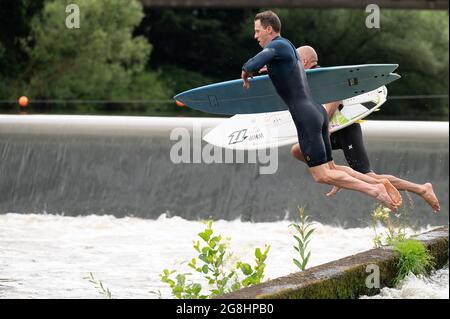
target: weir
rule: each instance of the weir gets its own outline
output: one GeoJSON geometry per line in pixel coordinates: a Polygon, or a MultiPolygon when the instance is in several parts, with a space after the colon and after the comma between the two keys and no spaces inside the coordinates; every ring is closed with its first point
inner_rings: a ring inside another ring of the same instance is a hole
{"type": "MultiPolygon", "coordinates": [[[[370,296],[378,294],[383,287],[394,287],[394,281],[398,274],[398,264],[400,257],[400,253],[390,246],[383,247],[370,250],[335,261],[308,269],[304,271],[295,273],[217,297],[223,299],[340,299],[357,298],[361,296],[370,296]],[[370,276],[373,272],[378,279],[375,285],[371,284],[370,276]]],[[[448,264],[449,234],[448,226],[443,226],[418,235],[414,238],[423,244],[434,261],[434,269],[439,269],[448,264]]]]}
{"type": "MultiPolygon", "coordinates": [[[[276,173],[263,175],[261,169],[269,166],[258,157],[257,163],[226,163],[224,155],[222,162],[205,163],[202,154],[198,163],[192,159],[207,147],[206,143],[192,140],[196,127],[202,131],[220,123],[224,118],[184,118],[29,115],[0,115],[0,213],[45,213],[71,215],[109,214],[119,217],[132,216],[154,219],[164,213],[194,220],[206,218],[233,220],[237,218],[258,222],[297,218],[297,206],[306,206],[306,213],[319,222],[347,227],[366,227],[376,202],[361,193],[342,190],[333,199],[325,196],[330,187],[315,183],[304,165],[291,157],[289,146],[277,149],[276,173]],[[191,163],[174,163],[171,158],[171,150],[180,139],[169,139],[173,128],[185,128],[191,140],[191,163]]],[[[418,183],[431,182],[441,204],[441,213],[435,215],[419,196],[412,194],[403,194],[405,206],[402,214],[407,214],[411,222],[420,225],[444,225],[448,223],[448,197],[449,139],[448,122],[417,122],[367,121],[361,125],[374,172],[390,174],[418,183]]],[[[345,164],[344,156],[338,151],[333,153],[337,163],[345,164]]]]}

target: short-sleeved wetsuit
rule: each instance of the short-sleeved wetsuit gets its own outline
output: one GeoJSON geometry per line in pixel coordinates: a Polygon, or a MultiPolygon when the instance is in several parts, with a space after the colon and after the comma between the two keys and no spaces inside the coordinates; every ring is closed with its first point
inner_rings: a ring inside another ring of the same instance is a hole
{"type": "Polygon", "coordinates": [[[297,129],[298,138],[300,146],[309,167],[317,166],[328,162],[332,160],[332,152],[330,139],[328,129],[328,117],[326,111],[323,106],[313,100],[304,68],[300,61],[295,48],[289,40],[278,36],[271,41],[262,51],[245,63],[242,69],[249,74],[255,74],[266,64],[269,76],[277,92],[287,105],[297,129]]]}

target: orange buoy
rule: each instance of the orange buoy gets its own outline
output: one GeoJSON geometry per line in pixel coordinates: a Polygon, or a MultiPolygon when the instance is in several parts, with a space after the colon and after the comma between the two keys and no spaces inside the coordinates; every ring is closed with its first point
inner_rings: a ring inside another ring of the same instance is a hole
{"type": "Polygon", "coordinates": [[[21,96],[18,100],[19,105],[22,107],[26,107],[28,105],[29,99],[25,96],[21,96]]]}

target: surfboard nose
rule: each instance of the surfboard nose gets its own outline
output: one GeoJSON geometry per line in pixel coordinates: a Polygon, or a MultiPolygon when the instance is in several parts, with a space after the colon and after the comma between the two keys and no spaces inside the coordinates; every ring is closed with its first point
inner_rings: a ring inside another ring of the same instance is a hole
{"type": "Polygon", "coordinates": [[[387,84],[397,80],[401,78],[401,75],[400,75],[396,73],[391,73],[386,77],[389,77],[387,78],[391,80],[385,84],[387,84]]]}
{"type": "Polygon", "coordinates": [[[378,64],[373,66],[378,66],[378,69],[380,73],[384,73],[386,74],[393,73],[399,66],[399,64],[378,64]]]}
{"type": "Polygon", "coordinates": [[[395,81],[401,78],[401,76],[399,74],[395,73],[390,73],[385,76],[384,77],[384,85],[386,85],[395,81]]]}
{"type": "Polygon", "coordinates": [[[183,93],[178,93],[180,94],[175,94],[177,95],[173,96],[173,100],[182,102],[182,97],[183,93]]]}

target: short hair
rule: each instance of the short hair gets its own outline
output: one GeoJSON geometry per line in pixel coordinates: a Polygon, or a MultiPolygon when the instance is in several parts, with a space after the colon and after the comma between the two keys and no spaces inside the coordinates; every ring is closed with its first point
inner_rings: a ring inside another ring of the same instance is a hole
{"type": "Polygon", "coordinates": [[[254,21],[259,20],[260,20],[261,24],[265,29],[269,26],[271,26],[274,31],[278,33],[281,31],[281,22],[277,14],[272,11],[265,11],[257,14],[256,15],[254,21]]]}

